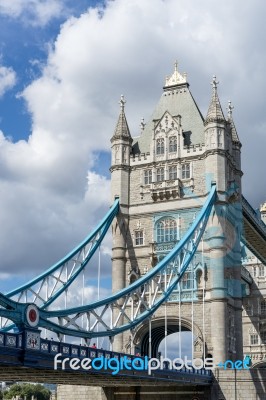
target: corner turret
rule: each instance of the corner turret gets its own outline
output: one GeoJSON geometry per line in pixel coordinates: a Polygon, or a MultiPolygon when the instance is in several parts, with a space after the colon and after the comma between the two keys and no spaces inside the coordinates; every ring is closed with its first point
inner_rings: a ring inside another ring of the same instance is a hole
{"type": "Polygon", "coordinates": [[[125,96],[121,95],[120,104],[121,109],[117,124],[113,135],[111,139],[112,158],[112,162],[110,170],[112,174],[112,200],[116,197],[120,197],[120,205],[128,205],[129,172],[130,155],[132,148],[132,139],[128,125],[125,113],[125,102],[124,97],[125,96]]]}
{"type": "Polygon", "coordinates": [[[236,168],[240,171],[241,169],[241,149],[242,145],[239,139],[237,131],[233,120],[232,111],[234,108],[232,105],[230,100],[229,99],[227,108],[228,112],[227,119],[230,131],[231,131],[232,149],[232,153],[235,163],[236,168]]]}

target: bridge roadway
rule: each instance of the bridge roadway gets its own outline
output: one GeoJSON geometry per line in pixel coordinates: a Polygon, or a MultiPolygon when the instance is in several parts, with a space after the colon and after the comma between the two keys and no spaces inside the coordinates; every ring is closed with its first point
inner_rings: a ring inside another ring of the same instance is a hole
{"type": "Polygon", "coordinates": [[[262,263],[266,265],[266,245],[265,247],[266,239],[266,226],[259,216],[246,199],[242,195],[243,224],[243,233],[241,238],[244,243],[249,249],[262,263]]]}
{"type": "Polygon", "coordinates": [[[54,358],[56,354],[62,353],[61,359],[66,357],[83,359],[88,358],[92,359],[96,357],[113,358],[119,359],[124,356],[132,360],[137,357],[104,350],[43,339],[38,340],[32,339],[29,340],[30,334],[26,331],[18,334],[10,333],[0,333],[0,381],[8,381],[12,380],[17,381],[78,385],[107,387],[108,386],[153,386],[157,385],[170,386],[186,386],[194,389],[205,386],[210,386],[212,382],[212,376],[211,371],[202,370],[189,370],[184,367],[179,371],[166,369],[153,371],[150,376],[146,370],[142,371],[122,369],[117,375],[112,375],[112,370],[103,371],[99,371],[92,369],[86,371],[82,370],[74,371],[70,369],[69,364],[66,364],[66,369],[62,370],[60,365],[58,370],[54,370],[54,358]]]}

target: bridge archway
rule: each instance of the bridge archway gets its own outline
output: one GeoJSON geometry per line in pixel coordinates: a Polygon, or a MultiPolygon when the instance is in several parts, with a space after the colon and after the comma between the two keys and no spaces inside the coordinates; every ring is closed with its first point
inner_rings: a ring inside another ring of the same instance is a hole
{"type": "MultiPolygon", "coordinates": [[[[151,349],[151,357],[158,357],[158,353],[160,344],[165,338],[165,317],[158,317],[151,320],[151,340],[152,344],[151,349]]],[[[135,333],[133,340],[133,344],[135,348],[135,353],[139,353],[142,355],[149,355],[149,321],[145,321],[139,328],[135,333]]],[[[203,339],[202,333],[198,326],[194,323],[193,327],[194,339],[194,352],[196,349],[197,357],[201,357],[203,354],[203,339]]],[[[179,319],[176,317],[167,316],[167,336],[174,334],[179,332],[179,319]]],[[[192,325],[190,320],[182,318],[181,325],[181,332],[192,332],[192,325]]]]}

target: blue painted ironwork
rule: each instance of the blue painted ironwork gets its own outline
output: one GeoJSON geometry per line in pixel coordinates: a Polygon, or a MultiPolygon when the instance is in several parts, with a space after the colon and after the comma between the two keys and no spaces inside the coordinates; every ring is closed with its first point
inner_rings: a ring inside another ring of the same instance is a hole
{"type": "MultiPolygon", "coordinates": [[[[145,364],[145,358],[137,356],[84,346],[80,346],[76,344],[64,343],[53,340],[44,339],[40,337],[40,331],[25,330],[17,334],[4,332],[0,332],[0,351],[1,365],[20,367],[33,367],[39,370],[54,370],[54,357],[60,352],[62,355],[61,359],[68,358],[68,359],[77,358],[81,360],[88,358],[91,360],[102,357],[105,359],[116,359],[121,366],[120,360],[125,358],[131,363],[137,358],[137,362],[142,359],[145,364]]],[[[202,369],[187,368],[184,365],[181,370],[168,369],[165,363],[162,369],[154,370],[151,377],[148,373],[146,369],[139,371],[135,369],[122,369],[116,376],[117,380],[120,376],[136,378],[140,377],[150,379],[169,380],[188,379],[197,380],[197,384],[209,385],[212,381],[212,374],[210,370],[202,369]]],[[[93,368],[86,370],[75,371],[75,374],[80,373],[86,374],[89,376],[96,373],[100,375],[101,372],[93,368]]],[[[58,372],[63,370],[60,364],[57,370],[53,372],[53,377],[49,374],[49,379],[57,378],[58,372]]],[[[108,375],[112,376],[113,369],[108,369],[103,372],[106,377],[106,382],[108,385],[108,375]]],[[[72,372],[68,362],[64,365],[67,375],[72,372]]]]}
{"type": "MultiPolygon", "coordinates": [[[[39,309],[38,326],[60,334],[84,338],[111,336],[133,328],[147,318],[151,317],[156,310],[167,300],[182,278],[190,264],[196,251],[203,234],[213,205],[216,199],[216,193],[215,186],[213,186],[206,202],[186,234],[161,262],[138,280],[119,292],[105,299],[83,306],[55,311],[45,310],[43,304],[39,309]],[[86,328],[83,327],[84,317],[87,321],[86,328]]],[[[26,326],[30,323],[25,318],[26,308],[29,304],[14,301],[1,294],[0,303],[4,308],[0,309],[0,316],[12,319],[17,326],[26,326]]],[[[118,200],[113,207],[108,219],[109,225],[117,210],[118,200]]],[[[41,276],[49,276],[51,269],[41,276]]],[[[81,244],[75,251],[82,250],[81,244]]],[[[97,239],[93,248],[97,248],[97,239]]],[[[72,258],[68,255],[64,260],[72,258]]],[[[103,231],[107,231],[105,225],[103,231]]]]}
{"type": "MultiPolygon", "coordinates": [[[[112,336],[134,327],[153,314],[169,297],[183,276],[193,258],[206,226],[211,210],[216,198],[216,193],[215,186],[213,186],[206,202],[201,211],[186,234],[172,250],[159,264],[138,280],[129,286],[117,293],[105,299],[83,306],[55,311],[51,311],[40,309],[40,314],[39,327],[45,328],[58,334],[68,335],[76,337],[86,338],[112,336]],[[81,322],[83,318],[87,318],[87,327],[83,329],[83,325],[81,322]]],[[[13,319],[12,314],[9,319],[13,319]]]]}
{"type": "Polygon", "coordinates": [[[266,257],[265,246],[264,244],[266,240],[266,226],[258,214],[242,194],[242,208],[244,219],[244,225],[246,220],[252,227],[255,231],[258,237],[261,241],[261,245],[264,248],[259,248],[252,243],[252,238],[246,236],[242,232],[241,240],[254,255],[264,264],[266,263],[266,257]]]}
{"type": "MultiPolygon", "coordinates": [[[[39,308],[44,309],[53,303],[60,295],[66,291],[84,269],[98,248],[106,234],[114,218],[117,214],[119,209],[119,199],[116,199],[113,205],[101,222],[93,231],[89,236],[88,236],[76,247],[62,259],[43,273],[31,280],[29,282],[6,294],[6,297],[12,298],[18,302],[29,302],[37,304],[39,308]]],[[[5,330],[7,331],[14,327],[14,325],[7,325],[8,321],[5,321],[5,326],[3,326],[1,330],[5,330]]]]}

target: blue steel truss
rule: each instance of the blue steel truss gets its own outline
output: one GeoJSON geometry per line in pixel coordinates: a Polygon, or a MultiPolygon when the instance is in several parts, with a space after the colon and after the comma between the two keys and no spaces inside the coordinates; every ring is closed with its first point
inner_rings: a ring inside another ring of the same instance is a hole
{"type": "MultiPolygon", "coordinates": [[[[98,226],[94,229],[92,233],[88,236],[76,247],[62,259],[43,273],[31,280],[29,282],[6,294],[7,297],[18,302],[29,303],[34,303],[41,309],[45,309],[55,301],[60,295],[66,291],[84,269],[98,248],[106,234],[114,218],[117,214],[119,209],[119,201],[117,198],[113,205],[98,226]]],[[[8,321],[5,321],[5,325],[1,329],[7,331],[14,327],[14,325],[8,325],[8,321]]]]}
{"type": "MultiPolygon", "coordinates": [[[[90,304],[78,307],[55,311],[46,310],[42,306],[39,311],[39,321],[38,326],[49,330],[55,332],[59,335],[67,335],[76,337],[87,338],[108,336],[110,337],[118,334],[126,330],[133,328],[144,320],[151,317],[161,304],[165,302],[179,283],[193,258],[206,227],[211,210],[216,199],[216,190],[214,185],[213,185],[205,204],[184,237],[180,241],[158,265],[152,269],[146,274],[135,282],[117,293],[107,298],[90,304]]],[[[25,312],[27,304],[23,304],[8,299],[9,303],[5,307],[5,300],[1,295],[0,304],[4,307],[9,308],[9,310],[4,310],[0,309],[0,315],[7,317],[19,325],[19,312],[24,316],[20,318],[21,323],[25,322],[25,312]],[[13,312],[9,311],[12,308],[13,312]]],[[[112,207],[118,206],[118,202],[112,207]]],[[[50,275],[47,270],[46,276],[50,275]]]]}

